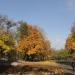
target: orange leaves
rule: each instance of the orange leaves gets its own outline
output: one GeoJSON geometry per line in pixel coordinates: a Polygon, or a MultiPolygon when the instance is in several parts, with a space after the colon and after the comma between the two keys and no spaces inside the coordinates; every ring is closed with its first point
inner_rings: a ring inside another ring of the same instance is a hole
{"type": "MultiPolygon", "coordinates": [[[[20,38],[19,45],[17,49],[19,51],[23,51],[24,53],[29,55],[34,54],[38,54],[43,52],[43,50],[46,51],[46,49],[47,49],[45,45],[46,45],[45,39],[43,37],[42,33],[36,28],[29,25],[28,26],[28,31],[29,35],[26,37],[20,38]]],[[[24,36],[23,34],[22,36],[24,36]]]]}
{"type": "Polygon", "coordinates": [[[72,33],[71,36],[70,34],[66,41],[66,46],[65,44],[66,49],[71,50],[75,50],[75,37],[73,35],[72,37],[72,33]]]}
{"type": "Polygon", "coordinates": [[[73,23],[73,25],[71,29],[71,34],[70,32],[69,36],[66,41],[65,48],[68,50],[70,50],[70,52],[74,52],[75,50],[75,23],[73,23]]]}

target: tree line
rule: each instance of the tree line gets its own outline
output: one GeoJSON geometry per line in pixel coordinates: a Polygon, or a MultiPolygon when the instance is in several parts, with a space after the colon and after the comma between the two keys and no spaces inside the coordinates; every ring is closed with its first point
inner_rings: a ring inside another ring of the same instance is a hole
{"type": "MultiPolygon", "coordinates": [[[[54,53],[52,47],[51,49],[51,44],[49,40],[47,39],[42,31],[42,29],[40,27],[31,25],[23,21],[15,21],[10,19],[6,16],[1,16],[0,14],[0,59],[5,58],[10,59],[8,60],[13,61],[19,59],[24,60],[35,61],[44,60],[48,60],[52,55],[54,53]]],[[[65,41],[65,49],[63,49],[59,51],[55,52],[55,55],[60,56],[58,57],[62,56],[66,56],[64,57],[72,55],[75,56],[74,52],[75,54],[75,23],[74,23],[70,33],[66,40],[65,41]]]]}
{"type": "Polygon", "coordinates": [[[31,60],[31,61],[36,60],[44,60],[48,59],[48,57],[51,53],[51,48],[49,40],[46,39],[40,27],[30,25],[25,22],[21,21],[19,21],[17,22],[12,20],[5,16],[0,16],[0,59],[3,58],[8,58],[10,61],[18,59],[31,60]]]}

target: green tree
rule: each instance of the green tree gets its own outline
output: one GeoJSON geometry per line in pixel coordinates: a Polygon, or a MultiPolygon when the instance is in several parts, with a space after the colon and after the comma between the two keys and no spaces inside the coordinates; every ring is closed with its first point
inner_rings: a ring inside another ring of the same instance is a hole
{"type": "Polygon", "coordinates": [[[25,38],[28,34],[28,27],[26,22],[21,21],[20,23],[19,21],[20,27],[18,27],[18,32],[20,33],[18,33],[20,36],[21,37],[25,36],[25,38]]]}
{"type": "Polygon", "coordinates": [[[57,51],[56,52],[55,56],[58,57],[64,58],[67,57],[71,56],[70,52],[64,49],[61,49],[57,51]]]}

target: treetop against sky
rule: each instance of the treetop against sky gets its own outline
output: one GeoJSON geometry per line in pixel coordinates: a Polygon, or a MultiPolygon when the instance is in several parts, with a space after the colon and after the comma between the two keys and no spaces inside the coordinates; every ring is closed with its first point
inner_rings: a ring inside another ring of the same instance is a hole
{"type": "Polygon", "coordinates": [[[59,49],[59,48],[63,48],[64,46],[65,40],[67,37],[71,29],[71,27],[74,20],[75,22],[75,0],[0,0],[0,14],[5,15],[6,15],[10,18],[17,20],[23,20],[30,24],[39,26],[45,30],[43,31],[45,31],[48,38],[49,39],[50,39],[52,43],[52,47],[59,49]]]}

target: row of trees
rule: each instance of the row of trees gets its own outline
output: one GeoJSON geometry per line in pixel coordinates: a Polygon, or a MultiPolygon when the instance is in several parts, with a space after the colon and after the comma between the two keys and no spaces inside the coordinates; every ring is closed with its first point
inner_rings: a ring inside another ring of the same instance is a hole
{"type": "MultiPolygon", "coordinates": [[[[0,59],[4,57],[8,57],[6,58],[10,59],[8,58],[13,59],[17,59],[32,60],[45,60],[49,58],[52,54],[53,52],[51,48],[51,44],[49,40],[47,40],[47,39],[41,29],[42,28],[38,28],[40,27],[30,25],[25,22],[21,21],[17,22],[9,19],[8,17],[4,16],[0,16],[0,59]]],[[[60,50],[62,51],[57,52],[57,55],[62,56],[69,56],[69,55],[74,53],[75,51],[75,22],[71,30],[71,32],[66,40],[65,46],[65,50],[60,50]]]]}
{"type": "Polygon", "coordinates": [[[51,52],[51,48],[49,40],[46,39],[43,34],[40,28],[35,26],[30,25],[22,21],[18,22],[13,21],[4,16],[0,16],[0,58],[7,57],[9,60],[9,58],[12,59],[18,59],[33,60],[44,60],[48,59],[49,55],[50,57],[51,52]]]}

